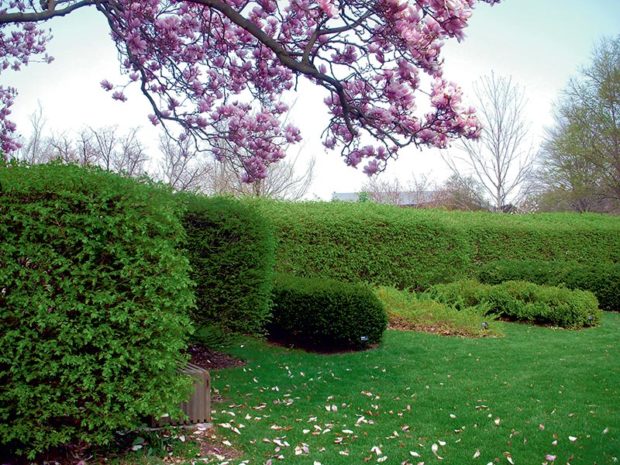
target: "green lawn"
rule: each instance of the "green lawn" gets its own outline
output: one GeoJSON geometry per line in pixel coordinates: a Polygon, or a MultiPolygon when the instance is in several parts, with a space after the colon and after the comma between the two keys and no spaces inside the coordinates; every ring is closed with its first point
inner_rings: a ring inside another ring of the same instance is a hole
{"type": "Polygon", "coordinates": [[[239,342],[230,352],[248,361],[246,368],[221,370],[213,373],[213,384],[225,401],[215,404],[214,420],[219,435],[244,454],[230,463],[262,464],[271,459],[274,464],[356,464],[373,463],[400,464],[404,461],[414,464],[501,464],[532,465],[545,463],[547,454],[556,456],[555,464],[613,464],[620,460],[620,314],[605,313],[601,327],[577,331],[559,330],[515,324],[504,324],[505,337],[474,339],[453,338],[421,333],[388,331],[380,348],[364,352],[324,355],[284,349],[253,340],[239,342]]]}

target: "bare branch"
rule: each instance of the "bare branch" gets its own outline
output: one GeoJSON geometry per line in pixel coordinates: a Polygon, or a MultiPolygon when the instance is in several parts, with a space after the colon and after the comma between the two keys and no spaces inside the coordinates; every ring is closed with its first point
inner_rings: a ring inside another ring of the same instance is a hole
{"type": "Polygon", "coordinates": [[[442,156],[454,175],[463,177],[462,170],[457,167],[456,160],[462,162],[483,188],[497,211],[501,211],[502,207],[510,203],[517,204],[523,199],[526,182],[531,175],[534,153],[527,143],[529,129],[523,118],[526,102],[523,90],[517,85],[513,83],[511,78],[496,77],[494,73],[484,77],[475,85],[479,114],[483,127],[480,141],[461,141],[459,148],[463,156],[450,158],[445,152],[442,156]]]}
{"type": "Polygon", "coordinates": [[[25,12],[17,12],[0,14],[0,24],[38,22],[45,21],[55,17],[60,17],[65,16],[81,8],[106,3],[108,0],[83,0],[70,4],[64,8],[58,9],[53,6],[67,2],[62,2],[52,3],[52,8],[47,8],[41,11],[25,12]]]}

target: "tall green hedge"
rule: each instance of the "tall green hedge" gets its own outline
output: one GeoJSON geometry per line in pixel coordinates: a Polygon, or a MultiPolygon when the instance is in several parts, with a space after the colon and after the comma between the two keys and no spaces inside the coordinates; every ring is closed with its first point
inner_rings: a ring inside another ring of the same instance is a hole
{"type": "Polygon", "coordinates": [[[470,266],[471,249],[464,235],[451,225],[437,220],[436,215],[412,215],[410,210],[389,207],[368,203],[321,203],[253,202],[254,206],[273,222],[277,237],[276,260],[276,271],[304,277],[321,277],[353,282],[360,281],[403,288],[424,288],[435,282],[449,282],[462,276],[470,266]]]}
{"type": "Polygon", "coordinates": [[[0,441],[11,450],[32,456],[51,447],[70,443],[104,444],[110,441],[115,431],[137,428],[145,416],[176,412],[190,381],[178,374],[187,335],[191,328],[187,312],[193,301],[187,261],[177,249],[184,233],[179,216],[179,206],[167,191],[98,170],[53,164],[28,167],[12,165],[0,167],[0,441]]]}
{"type": "Polygon", "coordinates": [[[557,261],[553,262],[538,260],[499,260],[488,263],[479,269],[478,278],[482,283],[497,284],[510,280],[523,280],[532,282],[537,284],[562,285],[572,289],[578,289],[590,291],[597,297],[601,309],[611,311],[620,311],[620,263],[599,263],[593,264],[557,261]]]}
{"type": "Polygon", "coordinates": [[[201,325],[216,325],[231,331],[253,334],[262,333],[270,315],[270,304],[274,262],[274,235],[269,222],[254,209],[236,200],[228,198],[209,198],[202,196],[183,196],[187,207],[184,223],[187,233],[186,247],[192,268],[192,277],[196,283],[196,307],[193,313],[194,320],[201,325]]]}
{"type": "Polygon", "coordinates": [[[569,260],[582,263],[609,263],[620,262],[620,218],[605,215],[553,214],[512,215],[481,212],[452,212],[403,208],[370,203],[318,202],[293,203],[292,202],[252,202],[274,225],[277,239],[276,271],[303,276],[318,276],[350,281],[364,281],[379,285],[390,285],[402,288],[425,288],[432,284],[476,276],[478,266],[500,259],[520,259],[569,260]]]}
{"type": "Polygon", "coordinates": [[[445,212],[446,218],[453,222],[458,222],[460,227],[466,233],[473,250],[472,263],[478,265],[501,259],[522,260],[572,261],[586,263],[620,262],[620,218],[613,215],[565,213],[547,213],[512,215],[497,214],[486,212],[445,212]]]}

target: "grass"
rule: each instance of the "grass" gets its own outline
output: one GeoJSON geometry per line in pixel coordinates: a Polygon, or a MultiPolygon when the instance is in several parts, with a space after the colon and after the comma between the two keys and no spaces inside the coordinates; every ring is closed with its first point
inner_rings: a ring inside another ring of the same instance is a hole
{"type": "Polygon", "coordinates": [[[394,329],[413,330],[448,335],[454,335],[470,337],[495,336],[502,335],[501,326],[494,323],[496,317],[491,315],[485,316],[488,306],[482,305],[458,310],[452,306],[428,299],[423,295],[419,296],[408,291],[387,287],[379,287],[374,291],[384,305],[388,316],[390,328],[394,329]]]}
{"type": "Polygon", "coordinates": [[[246,340],[230,349],[231,353],[248,361],[247,367],[213,372],[213,384],[225,401],[213,405],[217,435],[243,454],[228,463],[281,464],[327,465],[375,463],[398,464],[405,462],[415,464],[509,464],[508,456],[516,465],[552,463],[546,456],[556,456],[555,464],[614,464],[620,457],[620,350],[618,344],[620,315],[606,313],[600,327],[576,331],[501,323],[506,337],[467,339],[400,331],[388,331],[381,347],[365,352],[323,355],[285,349],[254,340],[246,340]]]}

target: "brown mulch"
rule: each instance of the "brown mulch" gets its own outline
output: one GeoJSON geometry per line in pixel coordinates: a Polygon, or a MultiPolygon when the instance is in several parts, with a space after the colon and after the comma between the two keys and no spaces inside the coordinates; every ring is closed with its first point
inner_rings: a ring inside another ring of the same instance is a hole
{"type": "Polygon", "coordinates": [[[210,350],[209,348],[199,344],[193,344],[188,348],[188,352],[190,355],[190,362],[205,369],[210,370],[244,366],[246,362],[226,354],[210,350]]]}
{"type": "Polygon", "coordinates": [[[484,337],[484,334],[474,333],[458,328],[452,328],[448,326],[438,324],[438,325],[414,323],[406,319],[394,315],[390,315],[388,328],[392,330],[422,332],[446,336],[456,336],[473,338],[484,337]]]}

